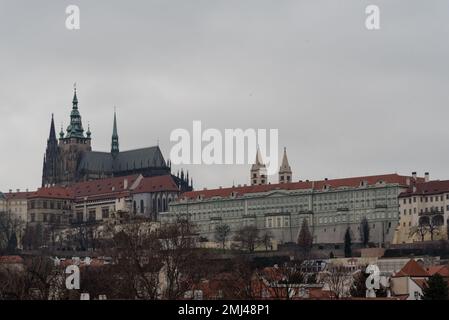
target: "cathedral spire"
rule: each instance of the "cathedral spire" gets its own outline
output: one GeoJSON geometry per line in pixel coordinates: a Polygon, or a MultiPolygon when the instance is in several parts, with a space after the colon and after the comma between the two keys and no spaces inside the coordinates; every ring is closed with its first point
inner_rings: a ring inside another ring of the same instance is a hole
{"type": "Polygon", "coordinates": [[[114,156],[119,153],[119,140],[117,128],[116,113],[115,109],[114,111],[114,115],[113,128],[112,139],[111,148],[111,152],[114,156]]]}
{"type": "Polygon", "coordinates": [[[54,115],[52,114],[50,130],[49,137],[49,141],[57,141],[56,138],[56,134],[54,122],[54,115]]]}
{"type": "Polygon", "coordinates": [[[78,109],[78,101],[77,97],[76,84],[74,87],[74,94],[72,102],[72,110],[70,116],[70,124],[67,128],[67,133],[66,138],[85,138],[84,134],[84,130],[82,125],[81,116],[78,109]]]}
{"type": "Polygon", "coordinates": [[[72,102],[73,108],[73,109],[77,109],[78,107],[77,91],[76,86],[76,82],[74,85],[74,94],[72,102]]]}
{"type": "Polygon", "coordinates": [[[251,170],[251,185],[260,185],[267,184],[267,175],[266,166],[263,162],[259,147],[260,146],[257,147],[256,158],[255,163],[252,165],[251,170]]]}
{"type": "Polygon", "coordinates": [[[281,165],[279,171],[279,183],[288,183],[292,181],[292,171],[288,161],[286,149],[284,146],[284,151],[282,160],[281,165]]]}

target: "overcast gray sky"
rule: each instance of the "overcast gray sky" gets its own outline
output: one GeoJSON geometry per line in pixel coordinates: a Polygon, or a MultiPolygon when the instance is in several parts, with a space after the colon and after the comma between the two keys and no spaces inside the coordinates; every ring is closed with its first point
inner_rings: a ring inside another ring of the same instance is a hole
{"type": "MultiPolygon", "coordinates": [[[[117,106],[121,150],[155,145],[158,140],[166,159],[173,144],[169,140],[170,131],[177,128],[192,129],[192,120],[201,120],[205,128],[279,128],[279,149],[286,145],[295,180],[330,178],[398,172],[403,173],[430,171],[432,178],[449,179],[449,62],[449,1],[398,0],[394,1],[325,0],[242,0],[48,1],[0,0],[0,105],[1,115],[0,138],[0,190],[38,187],[41,181],[43,156],[52,112],[59,132],[61,122],[67,127],[71,105],[73,83],[77,81],[79,104],[84,126],[90,123],[94,150],[109,150],[114,106],[117,106]],[[365,6],[376,3],[381,9],[381,31],[368,31],[365,27],[365,6]],[[79,5],[81,12],[81,30],[72,32],[65,28],[65,8],[70,4],[79,5]]],[[[249,182],[249,165],[221,166],[187,165],[196,188],[224,186],[249,182]]]]}

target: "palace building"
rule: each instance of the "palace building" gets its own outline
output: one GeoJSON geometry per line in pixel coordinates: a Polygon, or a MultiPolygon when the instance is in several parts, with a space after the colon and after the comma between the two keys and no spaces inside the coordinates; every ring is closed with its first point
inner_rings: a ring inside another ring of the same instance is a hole
{"type": "Polygon", "coordinates": [[[370,243],[379,244],[392,243],[399,220],[399,211],[398,196],[417,183],[422,183],[425,179],[415,175],[405,176],[395,174],[388,174],[313,181],[294,181],[285,148],[279,172],[279,182],[271,185],[264,174],[264,164],[259,152],[251,169],[251,185],[236,186],[229,188],[207,189],[183,193],[176,201],[170,203],[168,212],[160,214],[161,223],[169,223],[181,217],[189,220],[196,225],[199,236],[213,242],[216,225],[227,224],[233,233],[243,226],[251,225],[256,226],[261,235],[269,233],[277,244],[296,242],[303,220],[306,219],[313,235],[314,244],[327,249],[342,249],[345,231],[349,228],[354,243],[361,243],[360,226],[363,219],[367,219],[370,229],[370,243]]]}
{"type": "MultiPolygon", "coordinates": [[[[145,177],[168,175],[172,174],[170,161],[166,162],[159,147],[155,146],[120,152],[116,113],[114,112],[113,126],[110,152],[93,151],[91,146],[92,134],[89,127],[86,132],[83,127],[82,120],[78,105],[77,93],[75,88],[70,117],[70,123],[65,133],[62,129],[57,140],[53,115],[51,120],[50,131],[43,163],[42,186],[69,186],[77,182],[140,174],[145,177]]],[[[181,170],[181,175],[171,175],[181,191],[192,191],[192,180],[189,181],[189,175],[181,170]]]]}

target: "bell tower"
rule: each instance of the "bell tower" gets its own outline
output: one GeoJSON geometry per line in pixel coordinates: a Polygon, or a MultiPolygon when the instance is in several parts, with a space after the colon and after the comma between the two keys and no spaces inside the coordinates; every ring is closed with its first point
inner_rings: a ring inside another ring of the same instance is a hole
{"type": "Polygon", "coordinates": [[[91,133],[89,128],[85,135],[83,129],[81,116],[78,107],[77,91],[75,86],[74,90],[74,94],[72,102],[72,110],[70,116],[70,123],[66,130],[65,136],[61,131],[59,142],[61,153],[61,167],[60,176],[61,184],[68,185],[77,181],[77,167],[83,153],[91,150],[91,133]]]}
{"type": "Polygon", "coordinates": [[[279,171],[279,183],[290,183],[292,180],[292,171],[288,161],[286,149],[284,146],[284,150],[282,162],[279,171]]]}
{"type": "Polygon", "coordinates": [[[263,163],[259,147],[257,147],[257,151],[255,163],[252,165],[251,170],[251,185],[262,185],[267,184],[267,174],[266,165],[263,163]]]}

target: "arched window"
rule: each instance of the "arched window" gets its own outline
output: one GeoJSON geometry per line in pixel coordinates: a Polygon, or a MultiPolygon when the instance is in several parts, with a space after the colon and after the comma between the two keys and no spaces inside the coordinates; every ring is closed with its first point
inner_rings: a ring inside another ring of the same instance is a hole
{"type": "Polygon", "coordinates": [[[142,198],[140,201],[140,213],[143,214],[144,212],[144,202],[142,198]]]}
{"type": "Polygon", "coordinates": [[[157,212],[160,212],[161,210],[161,201],[160,197],[157,201],[158,205],[157,206],[157,212]]]}
{"type": "Polygon", "coordinates": [[[137,212],[137,206],[136,201],[133,201],[133,213],[136,214],[137,212]]]}

